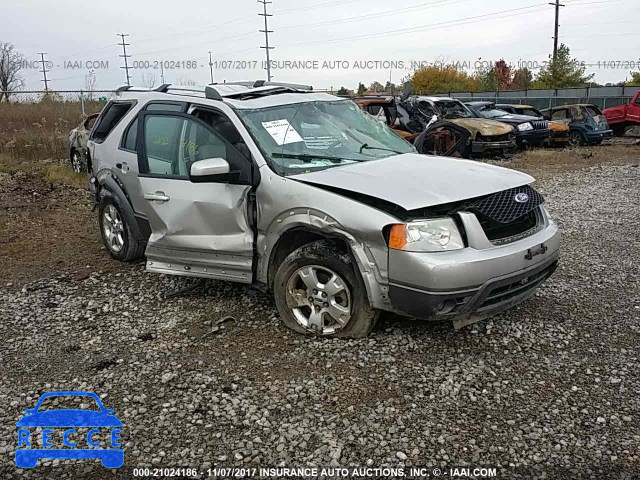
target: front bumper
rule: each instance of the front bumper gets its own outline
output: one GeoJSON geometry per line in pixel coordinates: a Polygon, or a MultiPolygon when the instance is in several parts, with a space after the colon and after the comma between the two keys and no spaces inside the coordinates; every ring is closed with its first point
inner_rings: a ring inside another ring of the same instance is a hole
{"type": "Polygon", "coordinates": [[[472,153],[481,153],[489,151],[503,150],[509,150],[515,148],[516,144],[514,140],[502,141],[497,141],[493,142],[489,141],[479,141],[475,140],[471,142],[472,149],[472,153]]]}
{"type": "Polygon", "coordinates": [[[545,141],[549,139],[550,135],[549,130],[531,130],[533,131],[521,132],[516,133],[516,140],[517,146],[521,148],[531,146],[535,146],[537,147],[542,146],[545,141]]]}
{"type": "MultiPolygon", "coordinates": [[[[398,311],[412,317],[423,319],[453,319],[459,327],[496,314],[528,298],[556,269],[559,257],[560,234],[556,224],[550,223],[543,230],[522,240],[500,246],[475,245],[456,251],[432,253],[421,253],[389,250],[389,298],[398,311]]],[[[471,236],[470,243],[476,242],[471,236]]]]}

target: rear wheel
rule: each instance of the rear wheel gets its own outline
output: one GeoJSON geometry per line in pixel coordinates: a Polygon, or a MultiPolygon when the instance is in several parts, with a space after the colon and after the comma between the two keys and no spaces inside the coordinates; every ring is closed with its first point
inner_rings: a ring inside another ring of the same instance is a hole
{"type": "Polygon", "coordinates": [[[317,335],[353,338],[366,337],[375,326],[379,313],[369,305],[365,288],[349,254],[341,250],[338,243],[327,240],[320,240],[303,246],[288,255],[277,270],[274,281],[274,294],[277,307],[285,325],[298,333],[312,333],[317,335]]]}
{"type": "Polygon", "coordinates": [[[122,261],[132,261],[143,256],[144,249],[144,244],[136,240],[132,234],[131,229],[121,211],[120,207],[115,203],[111,197],[105,197],[100,204],[99,213],[99,220],[102,239],[105,246],[111,256],[116,259],[122,261]]]}

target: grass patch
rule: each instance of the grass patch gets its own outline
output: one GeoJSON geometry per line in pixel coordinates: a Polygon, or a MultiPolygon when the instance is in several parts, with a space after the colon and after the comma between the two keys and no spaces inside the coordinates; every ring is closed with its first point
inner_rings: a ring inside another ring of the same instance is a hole
{"type": "MultiPolygon", "coordinates": [[[[67,158],[69,153],[69,131],[82,122],[82,109],[79,101],[62,101],[45,99],[38,102],[24,103],[0,103],[0,155],[9,156],[13,158],[22,160],[59,159],[67,158]]],[[[103,105],[98,102],[92,102],[86,101],[84,110],[87,115],[100,111],[103,105]]]]}
{"type": "Polygon", "coordinates": [[[45,178],[49,181],[55,184],[67,185],[78,188],[85,188],[87,185],[87,177],[86,173],[75,173],[70,167],[65,165],[58,164],[56,165],[51,165],[46,168],[45,174],[45,178]]]}

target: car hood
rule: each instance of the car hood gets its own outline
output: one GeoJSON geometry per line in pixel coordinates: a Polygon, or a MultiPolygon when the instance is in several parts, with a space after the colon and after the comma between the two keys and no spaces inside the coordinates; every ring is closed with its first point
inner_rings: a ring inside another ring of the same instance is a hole
{"type": "Polygon", "coordinates": [[[123,427],[122,423],[116,416],[97,411],[66,409],[60,410],[50,410],[23,416],[16,424],[17,427],[123,427]]]}
{"type": "Polygon", "coordinates": [[[406,210],[411,210],[439,205],[481,196],[531,183],[535,180],[529,175],[517,171],[468,160],[408,153],[382,159],[336,167],[314,172],[294,175],[288,177],[305,183],[359,193],[395,204],[406,210]]]}
{"type": "Polygon", "coordinates": [[[500,122],[505,123],[512,125],[518,125],[523,123],[528,122],[539,120],[539,118],[525,115],[513,114],[508,114],[503,116],[495,118],[495,120],[500,122]]]}
{"type": "Polygon", "coordinates": [[[467,129],[475,136],[475,134],[480,133],[483,137],[504,135],[512,132],[512,127],[503,123],[494,120],[477,118],[461,118],[457,119],[450,119],[446,120],[463,127],[467,129]]]}

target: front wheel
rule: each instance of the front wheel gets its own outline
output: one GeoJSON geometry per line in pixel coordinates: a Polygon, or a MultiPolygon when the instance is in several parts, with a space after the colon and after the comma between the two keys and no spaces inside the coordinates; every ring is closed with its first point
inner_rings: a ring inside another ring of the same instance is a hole
{"type": "Polygon", "coordinates": [[[277,270],[274,281],[274,294],[277,307],[285,325],[298,333],[310,333],[322,336],[330,336],[350,338],[365,338],[375,326],[379,313],[369,305],[364,284],[349,254],[341,250],[338,243],[328,240],[320,240],[303,246],[288,255],[277,270]]]}
{"type": "Polygon", "coordinates": [[[573,146],[579,146],[584,144],[585,140],[581,132],[577,131],[571,131],[570,136],[570,144],[573,146]]]}

